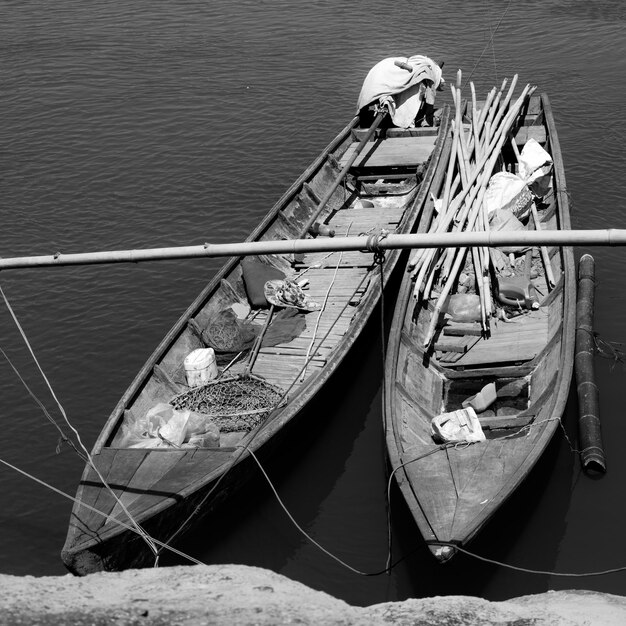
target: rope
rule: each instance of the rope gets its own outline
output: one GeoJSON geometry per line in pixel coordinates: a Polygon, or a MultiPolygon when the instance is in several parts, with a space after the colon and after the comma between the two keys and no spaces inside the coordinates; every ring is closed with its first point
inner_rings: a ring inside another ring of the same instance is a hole
{"type": "MultiPolygon", "coordinates": [[[[316,323],[312,337],[305,356],[305,364],[298,378],[302,382],[305,377],[308,364],[310,360],[310,354],[316,338],[322,314],[326,307],[330,293],[335,283],[336,278],[343,256],[343,251],[341,251],[334,272],[333,277],[330,283],[327,291],[325,295],[324,301],[318,313],[316,323]]],[[[346,230],[345,236],[348,236],[352,223],[351,221],[346,230]]]]}
{"type": "Polygon", "coordinates": [[[488,48],[492,43],[496,33],[500,26],[510,7],[512,3],[512,0],[509,0],[506,7],[495,28],[492,33],[490,38],[472,69],[468,77],[465,82],[465,86],[467,85],[474,73],[480,61],[484,55],[488,48]]]}
{"type": "MultiPolygon", "coordinates": [[[[247,448],[240,448],[240,452],[236,457],[231,460],[230,464],[218,478],[213,486],[200,501],[189,515],[182,523],[180,527],[169,537],[168,542],[172,541],[176,537],[188,526],[191,521],[198,513],[204,504],[213,494],[230,471],[240,460],[247,448]]],[[[356,295],[369,277],[366,272],[354,290],[352,295],[347,301],[340,311],[336,318],[314,349],[312,354],[316,354],[317,350],[328,337],[336,324],[350,304],[350,302],[356,295]]],[[[278,407],[285,400],[292,389],[298,382],[301,374],[313,358],[312,355],[303,365],[301,369],[294,378],[292,383],[285,389],[277,404],[278,407]]],[[[248,443],[248,447],[262,430],[258,427],[252,434],[248,443]]],[[[331,251],[325,258],[335,253],[331,251]]],[[[300,275],[307,271],[306,268],[300,275]]]]}
{"type": "MultiPolygon", "coordinates": [[[[414,549],[392,563],[388,555],[385,568],[375,572],[365,572],[353,567],[332,553],[315,540],[299,525],[282,500],[268,475],[253,451],[247,446],[236,446],[251,455],[265,478],[278,503],[299,532],[325,554],[354,573],[368,577],[376,576],[388,573],[419,548],[414,549]]],[[[473,558],[502,567],[526,573],[564,577],[585,577],[605,575],[626,571],[626,566],[618,567],[599,571],[583,573],[564,573],[524,568],[484,557],[460,547],[454,543],[430,540],[425,543],[429,545],[448,546],[473,558]]],[[[145,539],[144,534],[132,526],[83,502],[72,496],[0,458],[0,463],[69,500],[90,510],[134,533],[145,539]]],[[[390,512],[390,493],[393,475],[397,471],[408,464],[426,457],[454,444],[444,444],[424,454],[414,458],[396,467],[389,477],[387,491],[388,512],[390,512]]],[[[203,562],[173,547],[152,537],[152,540],[161,550],[165,549],[198,565],[206,565],[203,562]]]]}
{"type": "MultiPolygon", "coordinates": [[[[246,446],[237,446],[248,451],[256,463],[267,482],[278,503],[297,530],[310,542],[326,555],[350,571],[362,576],[371,577],[388,573],[411,554],[420,548],[418,547],[391,563],[388,556],[385,568],[374,572],[364,572],[352,566],[328,550],[317,541],[300,526],[282,500],[270,478],[253,451],[246,446]]],[[[547,575],[561,577],[586,577],[606,575],[619,572],[626,571],[626,566],[617,567],[599,571],[580,573],[568,573],[531,569],[513,565],[484,557],[460,547],[456,543],[430,540],[425,542],[427,545],[448,546],[476,559],[498,566],[530,574],[547,575]]],[[[442,444],[424,454],[414,458],[397,467],[390,475],[388,482],[388,498],[390,502],[390,489],[395,472],[408,464],[450,447],[459,447],[459,444],[442,444]]]]}
{"type": "MultiPolygon", "coordinates": [[[[384,283],[384,269],[385,251],[379,248],[375,253],[375,261],[379,267],[381,298],[380,310],[381,310],[380,320],[381,352],[382,361],[383,381],[381,395],[382,412],[384,423],[384,428],[383,432],[387,433],[386,388],[385,376],[386,366],[386,356],[387,348],[386,341],[385,312],[384,283]]],[[[392,537],[391,520],[389,501],[389,491],[387,490],[386,508],[387,510],[387,543],[388,553],[385,566],[389,574],[391,573],[392,537]]],[[[381,240],[388,235],[386,232],[378,240],[377,245],[379,245],[381,240]]],[[[383,456],[385,456],[384,445],[383,446],[383,456]]]]}
{"type": "Polygon", "coordinates": [[[60,412],[69,428],[74,434],[88,462],[100,479],[105,488],[108,490],[124,512],[128,517],[132,525],[136,528],[136,532],[142,537],[155,556],[155,567],[158,560],[158,551],[153,540],[134,519],[130,514],[126,507],[108,484],[97,467],[95,465],[89,452],[83,443],[79,433],[72,425],[69,420],[63,406],[56,395],[35,354],[26,335],[3,290],[0,284],[0,292],[8,310],[30,353],[32,358],[58,407],[60,412]]]}
{"type": "Polygon", "coordinates": [[[605,575],[626,571],[626,566],[624,566],[598,571],[580,573],[562,572],[558,572],[546,570],[539,570],[517,566],[501,562],[496,560],[481,556],[458,546],[457,544],[449,542],[427,541],[428,545],[446,546],[451,547],[458,551],[478,560],[516,571],[533,574],[554,576],[559,577],[589,577],[605,575]]]}
{"type": "MultiPolygon", "coordinates": [[[[100,515],[110,521],[117,523],[126,529],[137,534],[143,538],[143,534],[138,532],[136,528],[116,518],[80,501],[76,498],[68,494],[46,482],[32,475],[4,460],[0,458],[0,463],[12,469],[20,474],[62,496],[67,499],[88,509],[100,515]]],[[[187,554],[153,538],[152,541],[157,545],[168,550],[177,555],[187,559],[191,562],[198,565],[206,565],[204,563],[187,554]]]]}
{"type": "Polygon", "coordinates": [[[72,448],[83,462],[87,462],[86,458],[77,448],[72,440],[68,438],[49,412],[41,400],[36,395],[29,386],[17,368],[3,349],[0,346],[0,351],[5,359],[25,388],[28,393],[44,414],[48,420],[59,432],[59,442],[57,445],[56,453],[60,453],[60,444],[65,443],[72,448]]]}

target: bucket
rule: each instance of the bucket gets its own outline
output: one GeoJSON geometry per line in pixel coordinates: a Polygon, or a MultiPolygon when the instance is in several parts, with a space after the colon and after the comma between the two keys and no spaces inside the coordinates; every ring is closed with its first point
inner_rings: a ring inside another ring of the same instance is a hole
{"type": "Polygon", "coordinates": [[[217,377],[218,373],[214,350],[211,348],[200,348],[191,352],[184,360],[184,367],[186,374],[187,381],[190,387],[194,387],[202,385],[217,377]]]}

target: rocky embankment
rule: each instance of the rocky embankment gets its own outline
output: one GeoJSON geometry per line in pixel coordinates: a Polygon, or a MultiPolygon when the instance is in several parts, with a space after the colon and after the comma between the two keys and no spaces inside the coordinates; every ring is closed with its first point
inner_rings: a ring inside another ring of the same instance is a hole
{"type": "Polygon", "coordinates": [[[70,575],[53,577],[21,577],[0,575],[0,624],[21,625],[143,625],[198,626],[206,624],[250,625],[315,624],[351,626],[385,624],[440,626],[487,625],[532,626],[596,625],[609,626],[626,624],[626,597],[586,591],[562,591],[522,597],[502,602],[491,602],[474,597],[452,596],[384,603],[366,607],[356,607],[270,571],[239,565],[217,565],[138,570],[92,575],[79,579],[70,575]]]}

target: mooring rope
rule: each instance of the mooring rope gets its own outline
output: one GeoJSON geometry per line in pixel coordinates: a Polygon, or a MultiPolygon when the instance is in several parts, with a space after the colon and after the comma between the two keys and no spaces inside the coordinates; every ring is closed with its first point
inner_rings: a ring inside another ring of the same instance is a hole
{"type": "MultiPolygon", "coordinates": [[[[79,433],[70,422],[68,417],[49,380],[43,370],[25,333],[15,313],[12,308],[4,291],[0,284],[0,293],[11,316],[34,362],[54,399],[63,418],[67,425],[74,434],[88,462],[100,479],[105,488],[108,490],[124,512],[128,517],[132,525],[135,526],[137,533],[142,537],[158,561],[158,551],[153,539],[134,519],[126,507],[114,491],[108,484],[95,464],[89,452],[83,442],[79,433]]],[[[45,411],[50,420],[52,418],[49,413],[45,411]]],[[[83,456],[79,455],[83,461],[83,456]]]]}
{"type": "MultiPolygon", "coordinates": [[[[260,425],[252,433],[246,447],[237,446],[240,450],[239,454],[231,460],[228,466],[216,480],[214,485],[211,488],[201,499],[175,532],[168,538],[168,542],[172,541],[187,528],[191,521],[198,513],[206,502],[215,492],[219,486],[229,473],[237,464],[241,459],[246,450],[251,450],[247,446],[251,445],[257,436],[262,430],[260,425]]],[[[302,367],[293,379],[291,383],[284,391],[277,403],[277,407],[281,405],[296,384],[298,384],[301,375],[315,355],[320,347],[328,337],[333,330],[356,295],[361,289],[365,281],[369,279],[369,272],[366,272],[355,288],[351,297],[346,302],[339,312],[335,319],[312,351],[312,355],[305,361],[302,367]]],[[[327,258],[337,251],[328,253],[325,258],[327,258]]],[[[306,268],[300,275],[301,275],[311,268],[306,268]]]]}
{"type": "Polygon", "coordinates": [[[492,43],[495,36],[512,3],[512,0],[509,0],[506,7],[495,28],[491,34],[491,36],[473,67],[468,77],[465,82],[465,86],[473,75],[478,65],[488,48],[492,43]]]}
{"type": "Polygon", "coordinates": [[[604,570],[580,573],[564,572],[559,572],[547,570],[540,570],[507,564],[500,561],[482,556],[460,547],[456,544],[448,542],[431,541],[427,541],[427,545],[446,546],[451,547],[466,555],[481,561],[509,569],[525,573],[540,575],[545,575],[559,577],[592,577],[606,575],[626,571],[626,566],[617,567],[604,570]]]}
{"type": "Polygon", "coordinates": [[[61,443],[65,443],[74,450],[81,460],[86,463],[87,459],[60,427],[43,403],[30,387],[6,352],[0,346],[0,352],[3,356],[33,400],[39,407],[50,423],[56,428],[59,433],[59,442],[56,449],[57,455],[60,451],[60,447],[61,443]]]}
{"type": "MultiPolygon", "coordinates": [[[[419,545],[413,550],[391,563],[388,555],[385,569],[373,572],[365,572],[352,566],[323,546],[301,527],[282,500],[276,488],[254,452],[246,446],[237,446],[248,451],[261,471],[278,503],[297,530],[310,542],[326,555],[353,573],[368,577],[378,576],[390,572],[411,554],[419,549],[419,545]]],[[[505,568],[526,573],[538,575],[548,575],[558,577],[591,577],[611,574],[626,571],[626,566],[622,566],[603,570],[579,573],[548,571],[521,567],[485,557],[477,554],[450,542],[427,540],[424,544],[451,547],[469,556],[485,562],[505,568]]],[[[417,461],[447,448],[457,448],[471,446],[475,442],[464,442],[461,444],[455,443],[442,444],[423,454],[409,460],[396,467],[389,477],[387,487],[389,508],[392,480],[395,472],[412,462],[417,461]]]]}
{"type": "MultiPolygon", "coordinates": [[[[0,458],[0,463],[12,469],[27,478],[39,484],[65,498],[88,509],[110,521],[114,522],[143,538],[143,534],[134,527],[118,519],[83,502],[61,490],[29,473],[0,458]]],[[[179,556],[184,558],[197,565],[206,565],[206,564],[187,554],[167,544],[156,539],[152,538],[152,541],[163,549],[166,549],[179,556]]]]}

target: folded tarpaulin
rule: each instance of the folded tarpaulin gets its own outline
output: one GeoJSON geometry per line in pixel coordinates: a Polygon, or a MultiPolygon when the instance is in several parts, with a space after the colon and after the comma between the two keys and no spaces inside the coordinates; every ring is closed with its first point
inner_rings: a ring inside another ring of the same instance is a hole
{"type": "Polygon", "coordinates": [[[407,128],[413,125],[416,116],[424,100],[432,100],[434,104],[434,91],[444,83],[441,68],[430,58],[420,55],[415,55],[410,57],[392,57],[384,59],[375,65],[369,72],[364,81],[358,100],[357,112],[367,105],[377,102],[381,105],[387,105],[394,125],[403,128],[407,128]],[[411,66],[412,72],[397,65],[396,61],[411,66]],[[422,81],[430,81],[427,85],[422,81]]]}

